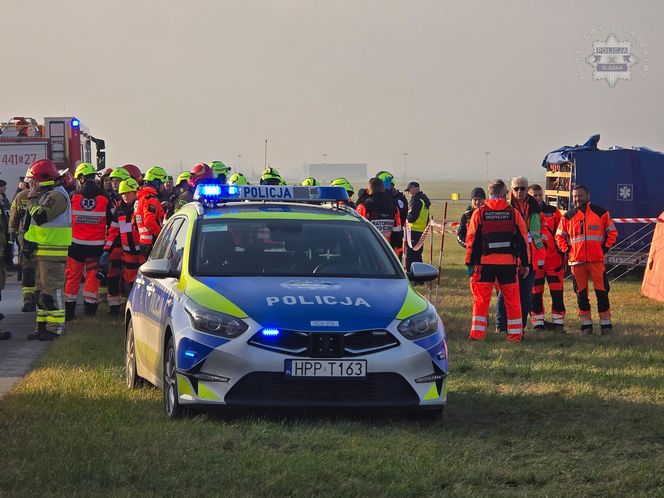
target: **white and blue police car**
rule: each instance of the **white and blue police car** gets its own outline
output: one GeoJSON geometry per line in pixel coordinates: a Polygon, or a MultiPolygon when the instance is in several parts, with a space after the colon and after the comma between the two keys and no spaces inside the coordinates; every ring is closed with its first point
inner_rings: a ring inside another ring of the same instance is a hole
{"type": "Polygon", "coordinates": [[[444,326],[434,307],[413,288],[412,283],[436,279],[437,268],[417,262],[406,275],[389,244],[372,224],[342,204],[348,196],[342,187],[239,186],[208,184],[197,186],[196,201],[185,206],[166,222],[147,262],[142,267],[127,302],[125,353],[127,387],[133,388],[145,380],[163,389],[166,415],[177,418],[190,408],[215,405],[245,407],[383,407],[422,410],[441,415],[446,402],[448,363],[444,326]]]}

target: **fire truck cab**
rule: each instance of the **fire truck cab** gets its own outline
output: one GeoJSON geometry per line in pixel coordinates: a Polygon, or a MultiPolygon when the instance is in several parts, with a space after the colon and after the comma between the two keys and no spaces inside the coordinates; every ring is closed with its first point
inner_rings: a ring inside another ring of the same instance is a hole
{"type": "Polygon", "coordinates": [[[6,122],[0,123],[0,178],[7,182],[9,190],[15,188],[27,169],[34,161],[45,158],[53,160],[61,171],[68,170],[72,172],[80,162],[89,162],[95,164],[98,170],[105,168],[105,141],[94,137],[78,118],[70,116],[68,117],[45,117],[43,125],[30,117],[14,117],[6,122]],[[93,144],[95,151],[93,158],[93,144]]]}

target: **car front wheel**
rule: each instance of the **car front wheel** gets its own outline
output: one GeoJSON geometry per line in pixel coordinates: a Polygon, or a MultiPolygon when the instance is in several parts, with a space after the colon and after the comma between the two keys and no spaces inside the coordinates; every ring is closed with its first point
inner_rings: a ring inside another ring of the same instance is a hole
{"type": "Polygon", "coordinates": [[[177,384],[176,357],[173,337],[170,337],[166,347],[164,358],[163,383],[164,406],[167,416],[172,419],[178,418],[186,415],[187,410],[179,403],[179,397],[177,384]]]}

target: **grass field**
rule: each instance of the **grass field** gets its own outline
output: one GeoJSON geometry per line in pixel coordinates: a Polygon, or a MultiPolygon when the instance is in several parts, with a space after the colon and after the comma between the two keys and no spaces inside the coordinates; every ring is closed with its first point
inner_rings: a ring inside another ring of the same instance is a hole
{"type": "MultiPolygon", "coordinates": [[[[391,413],[251,413],[228,418],[206,413],[180,421],[168,421],[162,411],[160,391],[153,388],[126,391],[123,381],[123,331],[119,321],[83,319],[72,325],[33,371],[0,404],[0,493],[4,496],[134,496],[216,495],[240,496],[664,496],[664,333],[661,326],[664,306],[640,297],[638,279],[615,283],[611,293],[616,328],[611,336],[582,337],[578,334],[528,333],[525,342],[515,345],[493,334],[483,343],[467,342],[471,299],[463,269],[461,249],[448,234],[438,305],[449,335],[450,377],[448,406],[443,422],[431,422],[391,413]]],[[[576,328],[573,294],[567,285],[568,330],[576,328]]],[[[450,218],[457,220],[463,207],[459,203],[450,209],[450,218]]]]}

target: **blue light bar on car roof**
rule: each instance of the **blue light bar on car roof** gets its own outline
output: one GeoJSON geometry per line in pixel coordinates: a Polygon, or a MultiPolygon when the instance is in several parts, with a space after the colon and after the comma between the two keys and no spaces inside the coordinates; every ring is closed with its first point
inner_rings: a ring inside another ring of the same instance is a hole
{"type": "Polygon", "coordinates": [[[312,187],[290,186],[254,185],[226,185],[211,183],[204,183],[197,186],[194,195],[194,200],[205,202],[252,201],[295,202],[335,202],[348,200],[348,195],[345,187],[312,187]]]}

